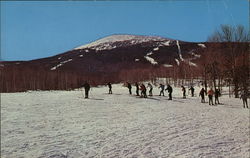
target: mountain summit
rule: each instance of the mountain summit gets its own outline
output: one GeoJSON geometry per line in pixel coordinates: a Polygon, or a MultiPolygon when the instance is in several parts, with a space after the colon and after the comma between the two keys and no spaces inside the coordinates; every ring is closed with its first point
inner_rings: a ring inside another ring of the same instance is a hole
{"type": "Polygon", "coordinates": [[[92,48],[96,49],[97,48],[100,50],[111,49],[124,46],[133,45],[139,44],[147,42],[167,42],[168,45],[170,41],[174,41],[166,38],[156,36],[152,36],[134,35],[127,35],[123,34],[125,35],[113,35],[105,37],[91,43],[74,48],[75,50],[88,48],[92,48]]]}

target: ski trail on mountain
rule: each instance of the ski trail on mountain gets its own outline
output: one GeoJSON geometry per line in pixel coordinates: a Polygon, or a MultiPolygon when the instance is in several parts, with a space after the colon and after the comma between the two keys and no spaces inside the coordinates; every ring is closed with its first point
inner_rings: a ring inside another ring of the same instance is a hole
{"type": "Polygon", "coordinates": [[[179,43],[178,39],[177,41],[176,39],[176,43],[178,50],[178,54],[181,61],[185,61],[184,60],[181,53],[181,49],[179,43]]]}

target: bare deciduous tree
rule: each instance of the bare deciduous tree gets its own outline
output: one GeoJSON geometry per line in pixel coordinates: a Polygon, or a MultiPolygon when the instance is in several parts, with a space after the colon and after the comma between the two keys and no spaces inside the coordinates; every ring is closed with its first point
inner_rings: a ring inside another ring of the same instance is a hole
{"type": "Polygon", "coordinates": [[[220,29],[215,31],[211,36],[209,36],[207,41],[210,42],[249,42],[250,40],[250,32],[245,29],[244,26],[240,25],[239,25],[235,27],[228,25],[221,25],[220,29]]]}
{"type": "MultiPolygon", "coordinates": [[[[238,45],[234,43],[239,42],[250,42],[250,32],[245,30],[244,26],[240,25],[239,25],[235,27],[228,25],[221,25],[220,30],[216,30],[212,35],[208,37],[208,41],[211,42],[227,42],[227,48],[224,48],[228,51],[224,58],[226,62],[225,63],[227,69],[224,71],[228,73],[228,77],[232,79],[234,86],[234,93],[235,97],[239,97],[238,93],[240,89],[248,89],[248,87],[244,87],[248,84],[243,84],[240,82],[246,82],[246,75],[240,77],[241,72],[240,74],[241,67],[240,69],[241,64],[237,64],[237,59],[240,54],[244,55],[249,53],[249,44],[243,45],[238,45]],[[240,85],[245,86],[243,87],[239,87],[240,85]]],[[[248,70],[247,68],[246,71],[248,70]]]]}

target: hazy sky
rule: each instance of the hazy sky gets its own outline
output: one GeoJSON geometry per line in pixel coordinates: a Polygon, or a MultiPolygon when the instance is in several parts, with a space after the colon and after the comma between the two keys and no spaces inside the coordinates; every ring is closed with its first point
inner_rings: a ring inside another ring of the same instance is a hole
{"type": "Polygon", "coordinates": [[[206,41],[208,36],[217,28],[222,24],[238,25],[239,24],[249,28],[249,0],[177,0],[151,1],[138,1],[134,2],[128,1],[60,1],[56,2],[50,1],[25,1],[27,2],[9,1],[1,2],[1,60],[28,60],[50,56],[65,52],[79,46],[96,40],[100,38],[114,34],[155,35],[179,40],[200,42],[206,41]]]}

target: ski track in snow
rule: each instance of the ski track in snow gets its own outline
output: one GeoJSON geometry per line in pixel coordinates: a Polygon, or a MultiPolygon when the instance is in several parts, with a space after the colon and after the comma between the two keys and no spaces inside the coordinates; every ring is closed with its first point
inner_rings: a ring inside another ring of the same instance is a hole
{"type": "Polygon", "coordinates": [[[177,59],[175,59],[176,62],[178,66],[180,65],[180,61],[177,59]]]}
{"type": "Polygon", "coordinates": [[[50,70],[56,70],[56,69],[64,64],[69,62],[73,60],[72,59],[68,59],[68,60],[60,62],[59,64],[51,68],[50,70]]]}
{"type": "Polygon", "coordinates": [[[179,42],[180,41],[176,40],[176,44],[178,48],[178,52],[180,60],[183,61],[184,61],[184,60],[181,53],[181,49],[179,43],[179,42]]]}
{"type": "MultiPolygon", "coordinates": [[[[158,62],[154,60],[154,59],[148,56],[144,56],[144,58],[148,61],[153,65],[159,64],[158,63],[158,62]]],[[[150,55],[151,55],[151,54],[150,53],[150,55]]]]}
{"type": "Polygon", "coordinates": [[[197,64],[194,63],[190,61],[188,61],[188,64],[191,66],[197,67],[197,64]]]}
{"type": "MultiPolygon", "coordinates": [[[[113,85],[113,95],[107,95],[108,87],[92,88],[90,92],[90,99],[83,99],[83,92],[78,90],[72,91],[34,91],[23,93],[5,93],[1,94],[2,103],[1,116],[1,158],[21,157],[58,158],[78,158],[103,157],[107,158],[114,157],[186,157],[190,158],[197,157],[233,157],[248,158],[250,150],[249,145],[250,140],[249,135],[249,109],[243,109],[241,101],[237,99],[226,96],[222,96],[220,100],[225,105],[210,106],[206,103],[203,105],[198,97],[189,97],[186,99],[181,99],[181,87],[174,88],[173,101],[168,101],[166,97],[153,96],[153,98],[144,99],[128,95],[128,89],[119,85],[113,85]]],[[[159,95],[159,88],[154,88],[153,93],[159,95]]],[[[198,88],[196,88],[196,95],[198,95],[198,88]]]]}

